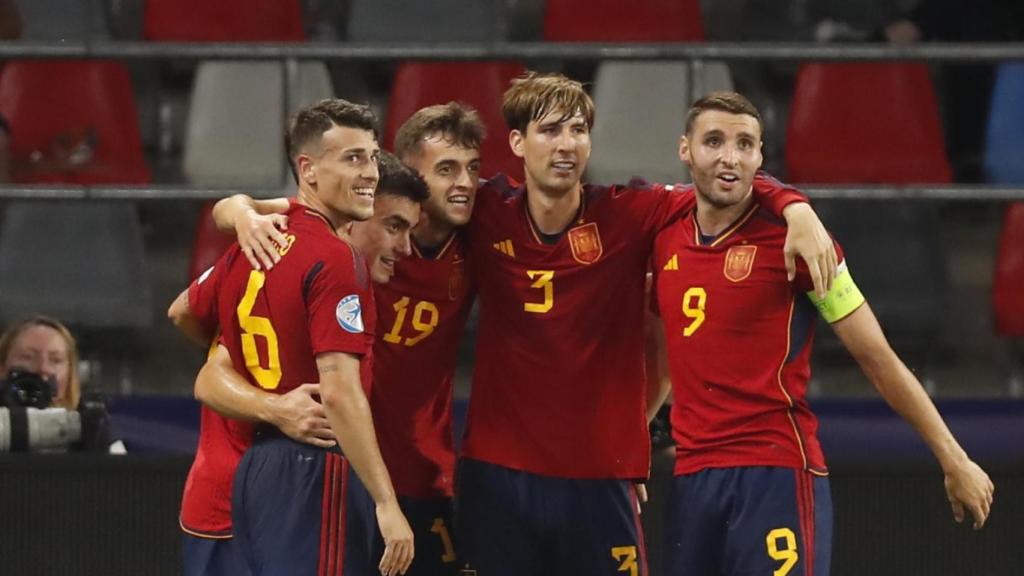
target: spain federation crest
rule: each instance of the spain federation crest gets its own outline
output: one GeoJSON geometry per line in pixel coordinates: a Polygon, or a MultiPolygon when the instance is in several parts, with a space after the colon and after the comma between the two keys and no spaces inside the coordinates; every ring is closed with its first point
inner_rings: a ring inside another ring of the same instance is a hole
{"type": "Polygon", "coordinates": [[[574,259],[583,264],[591,264],[597,261],[603,253],[603,249],[597,225],[596,223],[592,222],[568,230],[568,237],[572,253],[574,259]]]}
{"type": "Polygon", "coordinates": [[[747,278],[750,274],[752,270],[757,248],[756,246],[748,245],[732,246],[726,253],[724,267],[723,271],[726,278],[733,282],[739,282],[747,278]]]}

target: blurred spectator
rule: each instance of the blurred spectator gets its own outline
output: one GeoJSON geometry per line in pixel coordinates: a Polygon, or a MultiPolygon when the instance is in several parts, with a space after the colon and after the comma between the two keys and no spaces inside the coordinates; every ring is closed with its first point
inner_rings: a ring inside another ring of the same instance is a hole
{"type": "Polygon", "coordinates": [[[81,422],[81,439],[70,447],[74,450],[98,452],[124,453],[124,447],[120,441],[111,442],[109,420],[105,404],[98,396],[82,394],[78,370],[78,352],[75,340],[69,330],[57,320],[45,316],[37,315],[15,323],[0,336],[0,374],[7,379],[13,370],[37,375],[50,384],[52,396],[50,407],[80,412],[81,422]]]}
{"type": "MultiPolygon", "coordinates": [[[[14,0],[0,0],[0,40],[14,40],[20,38],[23,30],[23,24],[20,12],[14,0]]],[[[10,158],[9,126],[5,118],[0,114],[0,184],[10,182],[11,173],[10,158]]]]}
{"type": "MultiPolygon", "coordinates": [[[[883,30],[885,39],[892,43],[903,44],[924,41],[964,42],[982,42],[1019,41],[1024,39],[1024,4],[1017,0],[923,0],[901,17],[888,23],[883,30]]],[[[945,99],[946,146],[957,182],[979,182],[983,180],[982,164],[985,128],[991,96],[994,66],[990,64],[949,64],[944,67],[940,89],[945,99]]]]}

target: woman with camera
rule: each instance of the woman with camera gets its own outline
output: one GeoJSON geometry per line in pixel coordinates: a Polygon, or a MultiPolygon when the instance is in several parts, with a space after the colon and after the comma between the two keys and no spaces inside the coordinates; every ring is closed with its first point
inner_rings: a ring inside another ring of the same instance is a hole
{"type": "Polygon", "coordinates": [[[111,443],[109,417],[101,399],[89,397],[83,400],[78,370],[78,352],[75,340],[69,330],[57,320],[39,315],[14,323],[0,337],[0,451],[49,451],[124,452],[121,441],[111,443]]]}

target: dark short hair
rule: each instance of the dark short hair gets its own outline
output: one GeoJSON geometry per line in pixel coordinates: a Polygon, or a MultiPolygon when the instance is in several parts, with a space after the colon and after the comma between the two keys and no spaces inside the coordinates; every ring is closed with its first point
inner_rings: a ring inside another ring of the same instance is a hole
{"type": "Polygon", "coordinates": [[[479,149],[486,135],[486,128],[477,111],[468,105],[458,102],[449,102],[445,104],[429,106],[417,111],[401,125],[396,134],[394,148],[399,158],[407,158],[411,153],[418,152],[423,139],[439,134],[448,141],[463,148],[472,149],[479,149]]]}
{"type": "Polygon", "coordinates": [[[375,194],[382,195],[389,195],[406,198],[416,203],[421,203],[429,198],[429,190],[425,181],[417,171],[405,165],[393,154],[385,151],[381,151],[378,168],[379,172],[379,178],[375,194]]]}
{"type": "Polygon", "coordinates": [[[593,102],[581,83],[560,74],[543,74],[535,72],[530,72],[513,80],[511,85],[504,95],[502,105],[502,113],[510,129],[525,132],[529,122],[539,120],[549,113],[559,110],[563,115],[561,121],[565,121],[578,113],[583,115],[588,128],[593,128],[595,111],[593,102]]]}
{"type": "Polygon", "coordinates": [[[364,130],[372,132],[379,142],[376,116],[368,106],[354,103],[341,99],[329,98],[298,110],[290,119],[285,139],[286,151],[288,155],[289,165],[296,182],[298,181],[295,159],[307,146],[321,138],[325,132],[331,129],[334,125],[364,130]]]}
{"type": "Polygon", "coordinates": [[[758,109],[745,97],[739,93],[727,91],[716,91],[706,95],[692,104],[687,115],[685,127],[685,134],[690,135],[697,119],[704,112],[713,110],[736,114],[742,114],[751,116],[755,118],[763,136],[763,123],[758,109]]]}

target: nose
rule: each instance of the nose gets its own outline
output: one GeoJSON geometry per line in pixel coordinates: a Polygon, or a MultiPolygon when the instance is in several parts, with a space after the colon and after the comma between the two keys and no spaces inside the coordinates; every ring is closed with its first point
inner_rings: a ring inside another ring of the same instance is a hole
{"type": "Polygon", "coordinates": [[[56,376],[56,370],[54,365],[43,358],[38,356],[33,359],[30,368],[32,371],[47,378],[51,378],[56,376]]]}
{"type": "Polygon", "coordinates": [[[558,150],[573,150],[576,146],[577,143],[571,132],[567,127],[563,127],[556,141],[558,150]]]}
{"type": "Polygon", "coordinates": [[[737,151],[735,147],[727,145],[723,147],[721,158],[722,163],[728,166],[735,166],[738,161],[738,156],[737,151]]]}
{"type": "Polygon", "coordinates": [[[371,181],[375,183],[379,180],[379,168],[378,163],[374,162],[366,162],[365,167],[362,174],[362,178],[366,180],[371,181]]]}
{"type": "Polygon", "coordinates": [[[396,251],[404,257],[411,256],[411,247],[410,232],[406,231],[400,234],[396,245],[396,251]]]}
{"type": "Polygon", "coordinates": [[[470,176],[469,170],[464,169],[459,171],[455,184],[456,189],[463,191],[467,191],[472,188],[472,180],[470,176]]]}

